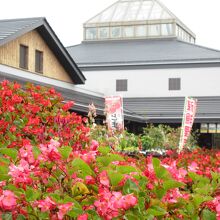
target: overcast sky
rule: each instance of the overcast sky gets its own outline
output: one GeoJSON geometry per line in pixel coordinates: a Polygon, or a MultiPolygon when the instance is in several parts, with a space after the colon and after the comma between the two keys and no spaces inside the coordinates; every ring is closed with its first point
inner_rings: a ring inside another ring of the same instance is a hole
{"type": "MultiPolygon", "coordinates": [[[[116,1],[117,0],[1,0],[1,8],[0,19],[22,18],[29,17],[37,17],[42,16],[46,17],[48,21],[59,38],[64,45],[67,46],[78,44],[82,41],[83,35],[83,29],[82,27],[83,23],[116,1]]],[[[172,12],[196,34],[197,40],[197,44],[213,48],[220,50],[220,0],[211,0],[207,1],[201,0],[161,0],[172,12]]]]}

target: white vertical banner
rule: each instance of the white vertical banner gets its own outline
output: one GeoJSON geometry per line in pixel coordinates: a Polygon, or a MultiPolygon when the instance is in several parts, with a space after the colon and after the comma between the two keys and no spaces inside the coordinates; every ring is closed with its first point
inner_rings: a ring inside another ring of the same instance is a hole
{"type": "Polygon", "coordinates": [[[197,100],[189,97],[186,97],[185,100],[184,110],[182,124],[180,139],[179,146],[179,152],[181,152],[186,144],[187,142],[187,140],[190,135],[194,121],[197,107],[197,100]]]}
{"type": "Polygon", "coordinates": [[[111,96],[109,97],[105,97],[105,104],[106,116],[106,120],[108,127],[109,130],[123,130],[124,128],[124,124],[123,107],[123,98],[120,96],[111,96]]]}

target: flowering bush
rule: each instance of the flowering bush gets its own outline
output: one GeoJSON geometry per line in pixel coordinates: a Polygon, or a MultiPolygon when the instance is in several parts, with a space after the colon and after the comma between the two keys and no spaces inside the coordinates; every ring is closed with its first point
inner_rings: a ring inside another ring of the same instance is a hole
{"type": "Polygon", "coordinates": [[[60,95],[53,90],[29,84],[24,90],[16,83],[11,83],[4,81],[0,86],[0,219],[71,219],[84,220],[91,219],[95,220],[126,219],[130,220],[149,219],[220,219],[220,185],[219,152],[198,150],[191,152],[185,152],[179,155],[174,152],[168,152],[170,156],[161,160],[150,157],[145,158],[141,156],[137,159],[128,157],[116,152],[109,146],[92,139],[90,135],[90,128],[85,124],[87,120],[75,114],[67,111],[73,103],[69,102],[63,103],[60,95]]]}

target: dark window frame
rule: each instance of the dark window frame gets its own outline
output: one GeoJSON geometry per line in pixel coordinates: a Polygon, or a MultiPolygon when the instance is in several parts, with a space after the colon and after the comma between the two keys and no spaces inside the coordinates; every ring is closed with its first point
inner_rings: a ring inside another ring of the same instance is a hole
{"type": "Polygon", "coordinates": [[[177,91],[181,90],[181,78],[169,78],[168,83],[168,87],[169,91],[177,91]]]}
{"type": "Polygon", "coordinates": [[[128,91],[128,80],[126,79],[117,79],[116,82],[116,91],[119,92],[124,92],[128,91]]]}
{"type": "Polygon", "coordinates": [[[27,45],[21,44],[20,43],[19,52],[19,66],[20,68],[28,70],[28,66],[29,58],[28,60],[29,54],[29,47],[27,45]]]}
{"type": "Polygon", "coordinates": [[[35,50],[35,72],[39,73],[43,73],[43,51],[37,50],[35,50]]]}

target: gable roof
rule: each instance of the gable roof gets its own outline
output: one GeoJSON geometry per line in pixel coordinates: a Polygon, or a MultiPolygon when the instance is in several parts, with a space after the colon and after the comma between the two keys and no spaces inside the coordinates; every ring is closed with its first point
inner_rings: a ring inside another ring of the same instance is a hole
{"type": "Polygon", "coordinates": [[[164,40],[155,39],[153,40],[148,39],[144,40],[131,40],[117,41],[87,42],[83,42],[79,45],[73,46],[67,48],[70,54],[79,66],[80,67],[99,67],[128,66],[136,65],[140,66],[143,65],[147,66],[151,65],[155,66],[165,64],[163,65],[174,64],[188,64],[215,63],[220,63],[220,51],[188,43],[174,39],[162,39],[164,40]]]}
{"type": "Polygon", "coordinates": [[[0,46],[1,46],[31,31],[36,29],[52,51],[72,79],[75,84],[84,84],[85,80],[86,80],[84,76],[80,70],[77,66],[74,61],[60,41],[47,21],[45,17],[40,17],[38,18],[15,19],[5,20],[0,20],[0,46]]]}

